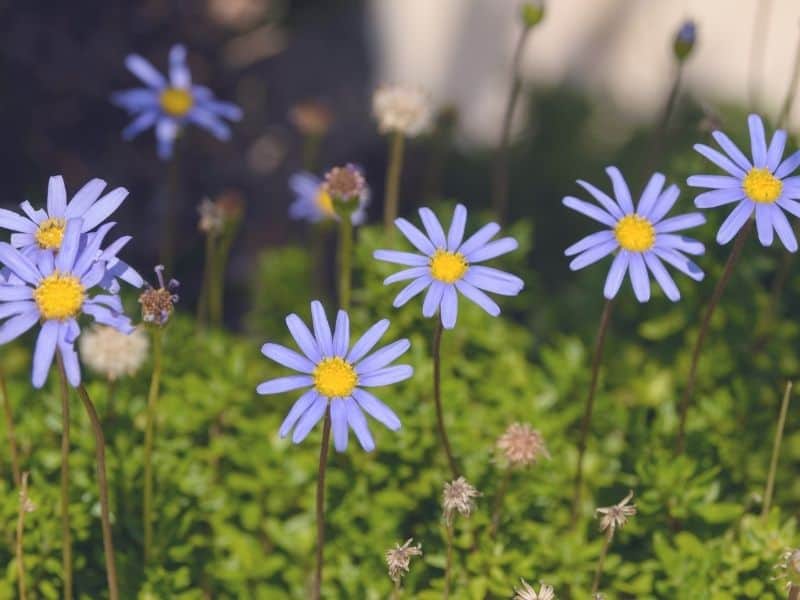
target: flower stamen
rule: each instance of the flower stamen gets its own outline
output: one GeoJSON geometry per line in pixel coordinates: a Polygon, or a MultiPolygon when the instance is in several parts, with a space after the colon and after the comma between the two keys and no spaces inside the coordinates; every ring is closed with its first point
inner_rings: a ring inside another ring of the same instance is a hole
{"type": "Polygon", "coordinates": [[[773,203],[778,199],[781,193],[783,185],[782,181],[774,176],[767,168],[753,168],[747,174],[742,182],[742,186],[745,193],[752,201],[759,203],[773,203]]]}
{"type": "Polygon", "coordinates": [[[75,317],[79,312],[84,301],[84,288],[79,279],[72,275],[55,272],[44,278],[33,292],[33,296],[40,313],[45,320],[64,320],[75,317]]]}
{"type": "Polygon", "coordinates": [[[193,95],[187,90],[176,88],[167,88],[160,94],[160,104],[163,110],[169,115],[175,117],[182,117],[186,115],[192,107],[194,103],[193,95]]]}
{"type": "Polygon", "coordinates": [[[644,252],[652,248],[655,242],[656,233],[652,223],[647,219],[637,214],[628,214],[618,221],[614,229],[614,234],[619,244],[623,249],[634,252],[644,252]]]}
{"type": "Polygon", "coordinates": [[[66,220],[62,218],[48,218],[40,223],[34,236],[37,243],[41,249],[50,250],[57,250],[60,248],[63,238],[66,225],[66,220]]]}
{"type": "Polygon", "coordinates": [[[319,393],[329,398],[340,397],[349,397],[358,382],[358,378],[354,368],[350,363],[339,357],[324,358],[316,367],[313,373],[314,385],[319,393]]]}
{"type": "Polygon", "coordinates": [[[443,249],[437,249],[431,258],[429,264],[432,277],[445,283],[452,284],[461,279],[465,274],[468,269],[469,265],[466,259],[461,253],[448,251],[443,249]]]}

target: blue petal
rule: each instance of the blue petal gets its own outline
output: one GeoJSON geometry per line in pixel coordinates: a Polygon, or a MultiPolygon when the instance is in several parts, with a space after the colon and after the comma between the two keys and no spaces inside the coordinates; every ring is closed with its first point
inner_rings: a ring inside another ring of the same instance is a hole
{"type": "Polygon", "coordinates": [[[447,249],[452,252],[457,250],[463,239],[467,217],[467,210],[465,206],[461,204],[457,204],[454,211],[453,217],[447,236],[447,249]]]}
{"type": "Polygon", "coordinates": [[[314,363],[318,363],[322,357],[316,340],[304,322],[295,314],[291,314],[285,318],[287,326],[291,334],[301,351],[314,363]]]}
{"type": "Polygon", "coordinates": [[[317,397],[311,405],[302,416],[294,430],[292,441],[297,444],[303,441],[307,436],[311,430],[319,421],[325,413],[328,405],[327,399],[317,394],[317,397]]]}
{"type": "Polygon", "coordinates": [[[440,306],[441,318],[442,324],[445,329],[453,329],[456,324],[458,312],[458,295],[455,286],[451,285],[445,287],[440,306]]]}
{"type": "MultiPolygon", "coordinates": [[[[6,242],[0,242],[0,261],[22,280],[34,285],[38,284],[41,278],[34,264],[26,257],[6,242]]],[[[18,297],[8,299],[24,299],[18,297]]]]}
{"type": "Polygon", "coordinates": [[[641,253],[635,252],[631,252],[628,274],[636,297],[639,302],[647,302],[650,298],[650,283],[646,267],[641,253]]]}
{"type": "Polygon", "coordinates": [[[494,222],[486,224],[471,236],[458,248],[458,252],[466,255],[483,246],[500,231],[500,226],[494,222]]]}
{"type": "Polygon", "coordinates": [[[0,209],[0,227],[13,231],[31,234],[35,233],[37,230],[37,225],[24,217],[16,213],[6,209],[0,209]]]}
{"type": "Polygon", "coordinates": [[[617,255],[613,261],[609,270],[604,286],[604,297],[610,300],[614,298],[618,292],[624,278],[625,273],[628,269],[630,258],[630,253],[622,249],[617,255]]]}
{"type": "Polygon", "coordinates": [[[359,376],[367,375],[386,366],[407,352],[410,347],[410,342],[406,339],[402,339],[385,346],[356,364],[356,371],[359,376]]]}
{"type": "Polygon", "coordinates": [[[374,450],[375,446],[374,441],[365,418],[359,407],[352,398],[346,398],[345,403],[348,423],[355,433],[358,440],[363,449],[368,452],[374,450]]]}
{"type": "Polygon", "coordinates": [[[636,211],[641,216],[648,218],[660,195],[666,179],[664,175],[660,173],[654,173],[649,180],[640,198],[636,211]]]}
{"type": "Polygon", "coordinates": [[[383,319],[369,328],[356,342],[351,349],[346,358],[347,361],[353,364],[358,363],[378,342],[388,329],[390,322],[388,319],[383,319]]]}
{"type": "Polygon", "coordinates": [[[311,302],[312,323],[315,337],[323,357],[329,357],[333,356],[333,344],[331,331],[326,314],[321,302],[316,300],[311,302]]]}
{"type": "Polygon", "coordinates": [[[302,373],[312,374],[316,365],[307,358],[292,350],[281,345],[273,343],[265,343],[261,349],[262,353],[268,358],[286,367],[302,373]]]}
{"type": "Polygon", "coordinates": [[[408,365],[396,365],[374,371],[359,378],[358,386],[367,387],[377,387],[389,385],[408,379],[413,375],[413,368],[408,365]]]}
{"type": "Polygon", "coordinates": [[[116,210],[126,198],[129,194],[128,190],[122,187],[118,187],[102,197],[89,208],[83,215],[83,231],[90,231],[96,227],[116,210]]]}
{"type": "Polygon", "coordinates": [[[606,168],[606,172],[611,179],[616,199],[625,214],[629,214],[634,212],[633,202],[629,188],[622,174],[617,167],[611,166],[606,168]]]}
{"type": "Polygon", "coordinates": [[[422,313],[424,317],[429,318],[433,316],[437,311],[440,305],[444,290],[447,284],[442,283],[441,281],[435,280],[431,285],[424,299],[422,313]]]}
{"type": "Polygon", "coordinates": [[[82,219],[71,219],[67,222],[60,247],[55,259],[55,265],[56,269],[64,273],[71,272],[75,264],[80,245],[83,223],[82,219]]]}
{"type": "Polygon", "coordinates": [[[676,302],[680,299],[680,293],[673,279],[664,266],[654,253],[650,252],[646,252],[643,256],[646,264],[649,269],[669,300],[676,302]]]}
{"type": "Polygon", "coordinates": [[[263,395],[276,394],[313,385],[313,377],[306,375],[294,375],[274,379],[263,382],[257,386],[257,393],[263,395]]]}
{"type": "Polygon", "coordinates": [[[312,388],[303,394],[292,406],[289,412],[282,423],[279,430],[279,434],[281,438],[285,437],[295,424],[311,405],[320,395],[312,388]]]}
{"type": "Polygon", "coordinates": [[[401,421],[392,410],[372,394],[359,388],[355,388],[352,395],[360,407],[371,416],[391,430],[395,431],[401,428],[401,421]]]}
{"type": "Polygon", "coordinates": [[[403,252],[390,250],[376,250],[373,254],[375,259],[396,264],[411,266],[423,266],[428,264],[430,259],[428,256],[424,256],[407,252],[403,252]]]}
{"type": "Polygon", "coordinates": [[[743,178],[746,174],[745,170],[743,169],[728,157],[714,149],[704,144],[695,144],[694,149],[722,169],[731,175],[738,178],[743,178]]]}
{"type": "Polygon", "coordinates": [[[518,249],[518,242],[513,237],[506,237],[489,243],[465,256],[468,262],[473,263],[485,261],[518,249]]]}
{"type": "Polygon", "coordinates": [[[348,421],[346,405],[343,399],[339,398],[335,398],[330,401],[331,421],[335,449],[340,453],[346,450],[348,443],[348,421]]]}
{"type": "Polygon", "coordinates": [[[47,211],[50,217],[55,218],[64,218],[66,207],[66,191],[63,179],[60,175],[50,177],[48,186],[47,201],[47,211]]]}
{"type": "Polygon", "coordinates": [[[416,279],[410,283],[398,293],[393,302],[393,307],[397,308],[401,307],[432,284],[433,280],[430,276],[426,275],[416,279]]]}
{"type": "Polygon", "coordinates": [[[162,88],[166,86],[166,81],[162,74],[158,72],[152,64],[142,57],[136,54],[130,54],[125,61],[126,67],[144,83],[154,88],[162,88]]]}
{"type": "Polygon", "coordinates": [[[0,344],[5,344],[26,332],[39,321],[39,313],[35,306],[30,310],[9,319],[0,326],[0,344]]]}
{"type": "Polygon", "coordinates": [[[741,201],[725,220],[719,230],[716,239],[719,244],[726,244],[736,235],[752,214],[754,207],[754,203],[747,199],[741,201]]]}
{"type": "Polygon", "coordinates": [[[438,219],[431,209],[425,207],[419,208],[419,213],[429,238],[437,248],[445,248],[447,243],[444,231],[438,219]]]}
{"type": "Polygon", "coordinates": [[[347,353],[349,346],[350,330],[350,326],[348,314],[344,310],[339,310],[337,316],[334,332],[333,341],[333,352],[335,356],[344,357],[347,353]]]}
{"type": "Polygon", "coordinates": [[[67,206],[65,213],[65,218],[83,217],[85,213],[92,204],[97,201],[107,184],[103,179],[95,178],[88,182],[77,191],[67,206]]]}
{"type": "Polygon", "coordinates": [[[735,163],[745,171],[749,171],[753,166],[749,159],[742,152],[730,139],[727,135],[720,131],[715,131],[711,134],[717,142],[728,155],[732,158],[735,163]]]}
{"type": "Polygon", "coordinates": [[[758,115],[752,114],[748,116],[748,124],[750,132],[751,142],[751,148],[754,166],[758,168],[763,168],[766,166],[767,156],[766,139],[763,122],[758,115]]]}
{"type": "Polygon", "coordinates": [[[60,322],[55,320],[49,320],[44,322],[37,338],[33,359],[32,376],[32,382],[35,388],[40,388],[44,385],[54,357],[58,338],[60,322]]]}
{"type": "Polygon", "coordinates": [[[497,317],[501,312],[500,308],[489,296],[466,281],[462,279],[455,284],[458,291],[493,317],[497,317]]]}
{"type": "Polygon", "coordinates": [[[422,253],[430,256],[437,250],[433,244],[421,231],[408,221],[402,218],[395,219],[395,224],[414,247],[422,253]]]}
{"type": "Polygon", "coordinates": [[[169,53],[169,65],[170,85],[176,88],[187,89],[191,88],[191,75],[186,63],[186,50],[184,46],[180,44],[176,44],[171,49],[169,53]]]}

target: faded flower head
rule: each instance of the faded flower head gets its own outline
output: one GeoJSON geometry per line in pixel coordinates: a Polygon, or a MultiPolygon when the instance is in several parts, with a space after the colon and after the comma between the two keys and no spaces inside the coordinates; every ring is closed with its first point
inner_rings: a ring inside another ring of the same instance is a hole
{"type": "Polygon", "coordinates": [[[325,135],[329,130],[333,120],[333,115],[329,107],[321,101],[313,100],[308,100],[297,103],[290,109],[289,118],[298,130],[304,135],[320,137],[325,135]]]}
{"type": "Polygon", "coordinates": [[[409,538],[403,545],[396,544],[396,548],[388,550],[385,554],[386,561],[390,578],[397,584],[404,574],[409,572],[410,559],[414,556],[422,556],[421,544],[412,545],[413,538],[409,538]]]}
{"type": "Polygon", "coordinates": [[[21,488],[19,493],[20,501],[20,508],[22,513],[30,513],[36,510],[36,504],[28,497],[28,486],[29,472],[26,471],[22,473],[21,480],[21,488]]]}
{"type": "Polygon", "coordinates": [[[554,590],[552,586],[541,584],[538,592],[523,579],[521,579],[522,588],[515,588],[515,595],[513,600],[555,600],[554,590]]]}
{"type": "Polygon", "coordinates": [[[222,192],[213,202],[209,197],[204,198],[198,208],[199,218],[198,229],[207,234],[217,235],[223,232],[226,225],[238,222],[242,217],[244,210],[244,201],[240,193],[233,190],[222,192]]]}
{"type": "Polygon", "coordinates": [[[774,566],[778,573],[775,577],[776,580],[785,580],[787,589],[793,585],[800,586],[800,548],[788,550],[781,555],[781,561],[774,566]]]}
{"type": "Polygon", "coordinates": [[[539,432],[526,423],[512,423],[497,441],[497,448],[511,467],[523,467],[535,464],[542,456],[550,458],[544,439],[539,432]]]}
{"type": "Polygon", "coordinates": [[[157,265],[154,269],[158,279],[159,287],[157,288],[147,285],[146,290],[139,296],[139,302],[141,305],[143,320],[148,323],[153,323],[160,326],[165,325],[169,319],[174,309],[174,304],[178,302],[179,296],[174,293],[179,287],[179,282],[173,278],[165,285],[163,275],[164,265],[157,265]]]}
{"type": "Polygon", "coordinates": [[[335,167],[329,170],[325,175],[325,189],[333,201],[347,202],[360,199],[366,189],[366,181],[359,169],[350,163],[342,167],[335,167]]]}
{"type": "Polygon", "coordinates": [[[123,333],[112,327],[101,325],[95,325],[78,339],[81,359],[87,367],[111,381],[116,380],[121,377],[133,375],[138,371],[146,360],[149,346],[148,337],[140,327],[129,334],[123,333]]]}
{"type": "Polygon", "coordinates": [[[224,221],[222,212],[219,206],[209,198],[205,197],[197,209],[200,216],[198,224],[198,229],[207,234],[217,234],[221,232],[223,227],[224,221]]]}
{"type": "Polygon", "coordinates": [[[431,110],[429,98],[423,91],[417,88],[398,85],[382,85],[375,90],[372,101],[373,113],[378,123],[378,128],[381,133],[397,132],[408,137],[415,137],[428,127],[431,117],[431,110]]]}
{"type": "Polygon", "coordinates": [[[612,536],[616,528],[624,526],[627,522],[628,518],[636,515],[636,507],[632,504],[628,504],[633,497],[632,489],[625,498],[615,505],[596,509],[596,511],[601,520],[600,527],[602,531],[609,531],[612,536]]]}
{"type": "Polygon", "coordinates": [[[444,488],[442,502],[446,521],[450,523],[455,512],[459,512],[462,516],[469,517],[475,506],[474,498],[481,496],[479,491],[467,482],[462,475],[455,480],[449,483],[445,483],[444,488]]]}

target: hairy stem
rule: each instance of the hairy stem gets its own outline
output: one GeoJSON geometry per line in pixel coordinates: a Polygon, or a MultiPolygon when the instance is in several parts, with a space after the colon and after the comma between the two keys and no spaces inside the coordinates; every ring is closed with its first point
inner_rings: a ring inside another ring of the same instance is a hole
{"type": "Polygon", "coordinates": [[[70,440],[70,422],[69,389],[61,353],[56,352],[56,361],[59,374],[62,409],[61,467],[60,480],[60,501],[62,545],[62,562],[63,594],[64,600],[71,600],[73,596],[72,557],[72,547],[69,508],[69,462],[70,440]]]}
{"type": "Polygon", "coordinates": [[[591,595],[594,598],[598,591],[601,578],[603,573],[604,565],[613,536],[613,527],[609,527],[606,532],[604,542],[596,567],[592,586],[591,595]]]}
{"type": "Polygon", "coordinates": [[[28,511],[28,507],[29,501],[27,495],[28,486],[27,485],[29,472],[26,472],[21,475],[19,506],[16,533],[16,539],[15,550],[18,584],[18,592],[20,600],[26,600],[25,572],[23,546],[24,526],[24,521],[25,515],[28,511]]]}
{"type": "Polygon", "coordinates": [[[793,584],[791,584],[789,589],[788,600],[800,600],[800,586],[793,584]]]}
{"type": "Polygon", "coordinates": [[[767,37],[766,32],[772,6],[772,0],[761,0],[756,6],[756,12],[753,19],[753,23],[748,70],[749,101],[751,110],[758,112],[759,94],[762,81],[760,77],[763,71],[763,61],[765,45],[767,37]]]}
{"type": "Polygon", "coordinates": [[[402,171],[405,139],[402,133],[398,131],[391,134],[391,140],[389,154],[389,160],[386,184],[384,211],[384,225],[385,231],[388,235],[394,230],[393,225],[398,214],[400,178],[402,171]]]}
{"type": "Polygon", "coordinates": [[[502,514],[503,505],[512,477],[512,471],[509,467],[505,472],[496,496],[491,521],[489,532],[490,538],[494,539],[497,533],[502,514]]]}
{"type": "Polygon", "coordinates": [[[573,494],[572,517],[572,524],[576,524],[580,511],[581,494],[583,482],[583,464],[594,407],[596,390],[599,377],[599,368],[602,358],[605,340],[610,321],[613,305],[613,300],[606,300],[600,320],[591,366],[591,378],[585,406],[585,410],[580,429],[578,447],[578,456],[573,494]]]}
{"type": "Polygon", "coordinates": [[[766,520],[769,512],[773,495],[775,478],[780,452],[785,423],[792,390],[792,383],[790,380],[786,385],[781,405],[774,441],[769,471],[764,496],[762,511],[762,518],[766,520]]]}
{"type": "Polygon", "coordinates": [[[695,383],[700,354],[706,338],[714,312],[731,277],[733,269],[739,258],[745,243],[752,229],[752,221],[748,221],[739,232],[736,237],[730,254],[724,266],[723,273],[717,282],[707,306],[693,350],[687,382],[680,402],[679,415],[679,426],[676,441],[676,453],[681,454],[685,448],[685,433],[687,421],[688,410],[695,383]]]}
{"type": "Polygon", "coordinates": [[[152,557],[152,503],[153,487],[152,454],[154,442],[154,435],[155,421],[160,388],[160,381],[162,369],[162,343],[163,331],[161,326],[154,326],[152,331],[153,347],[153,369],[148,396],[146,415],[144,458],[144,487],[143,510],[144,540],[144,560],[146,565],[152,557]]]}
{"type": "Polygon", "coordinates": [[[508,201],[509,179],[509,171],[508,158],[511,127],[515,109],[522,87],[522,79],[520,73],[520,66],[525,47],[531,31],[531,27],[524,27],[517,42],[512,61],[511,84],[503,116],[500,138],[494,161],[492,188],[492,206],[496,219],[502,223],[505,219],[508,201]]]}
{"type": "Polygon", "coordinates": [[[352,281],[353,228],[350,214],[341,216],[339,227],[339,283],[338,287],[339,293],[339,305],[342,310],[349,310],[350,306],[352,281]]]}
{"type": "Polygon", "coordinates": [[[101,513],[102,532],[106,566],[107,580],[110,600],[119,600],[119,595],[111,525],[108,486],[105,458],[105,442],[101,424],[94,406],[83,384],[81,384],[77,389],[91,423],[95,438],[97,470],[101,513]]]}
{"type": "Polygon", "coordinates": [[[325,480],[330,442],[331,419],[329,405],[325,413],[319,459],[319,466],[316,495],[316,516],[317,532],[316,565],[311,595],[311,600],[321,600],[321,590],[324,555],[325,523],[325,512],[324,508],[325,496],[325,480]]]}
{"type": "Polygon", "coordinates": [[[453,528],[452,523],[446,520],[445,523],[446,551],[445,579],[443,596],[444,600],[448,600],[450,593],[453,565],[453,528]]]}
{"type": "Polygon", "coordinates": [[[21,479],[19,463],[19,457],[12,411],[9,398],[4,370],[0,366],[0,394],[2,397],[3,408],[6,426],[7,437],[9,445],[13,478],[15,486],[19,487],[21,483],[21,479]]]}
{"type": "Polygon", "coordinates": [[[446,455],[450,470],[454,479],[458,478],[460,472],[452,451],[445,425],[441,397],[441,342],[443,331],[441,320],[437,317],[433,341],[433,377],[434,397],[437,419],[437,427],[441,443],[446,455]]]}

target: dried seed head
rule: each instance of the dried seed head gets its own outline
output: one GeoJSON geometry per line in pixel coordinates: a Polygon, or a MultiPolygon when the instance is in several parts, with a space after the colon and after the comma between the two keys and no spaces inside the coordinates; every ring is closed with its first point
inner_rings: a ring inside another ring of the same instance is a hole
{"type": "Polygon", "coordinates": [[[385,554],[386,561],[390,578],[397,584],[404,574],[409,572],[410,559],[414,556],[422,556],[421,544],[412,545],[413,538],[409,538],[403,545],[396,544],[395,548],[388,550],[385,554]]]}
{"type": "Polygon", "coordinates": [[[325,189],[334,201],[350,203],[358,203],[366,189],[366,183],[364,178],[360,171],[353,165],[348,164],[343,167],[335,167],[328,171],[325,176],[325,189]]]}
{"type": "Polygon", "coordinates": [[[308,100],[296,104],[290,109],[289,116],[292,122],[302,134],[312,136],[324,136],[328,131],[333,121],[333,114],[327,105],[319,101],[313,100],[308,100]]]}
{"type": "Polygon", "coordinates": [[[469,517],[475,506],[474,498],[479,497],[481,493],[466,481],[462,475],[455,480],[449,483],[445,483],[442,500],[445,518],[448,523],[452,522],[452,518],[455,512],[459,512],[462,516],[469,517]]]}
{"type": "Polygon", "coordinates": [[[523,467],[535,464],[542,456],[550,458],[544,439],[539,432],[526,423],[513,423],[497,440],[497,448],[511,467],[523,467]]]}
{"type": "Polygon", "coordinates": [[[415,137],[428,127],[431,117],[431,109],[429,100],[426,94],[417,88],[398,85],[382,85],[374,91],[372,104],[374,115],[378,122],[378,128],[381,133],[397,132],[408,137],[415,137]]]}
{"type": "Polygon", "coordinates": [[[141,328],[137,328],[130,334],[123,333],[112,327],[101,325],[95,325],[79,337],[80,356],[83,362],[93,371],[112,381],[124,376],[130,376],[136,373],[146,360],[149,345],[148,336],[141,328]]]}
{"type": "Polygon", "coordinates": [[[197,209],[200,216],[198,224],[198,229],[206,234],[219,235],[224,229],[227,224],[238,222],[241,218],[244,211],[244,202],[241,194],[235,191],[227,191],[220,194],[214,201],[205,197],[197,209]]]}
{"type": "Polygon", "coordinates": [[[206,197],[202,201],[197,210],[200,216],[198,224],[198,229],[207,234],[212,234],[216,235],[222,231],[224,221],[221,211],[215,202],[206,197]]]}
{"type": "Polygon", "coordinates": [[[775,577],[776,580],[785,580],[787,589],[793,585],[800,586],[800,548],[785,551],[781,556],[780,562],[773,567],[779,572],[775,577]]]}
{"type": "Polygon", "coordinates": [[[616,529],[624,526],[627,522],[628,518],[636,515],[636,507],[632,504],[628,504],[633,496],[633,491],[629,491],[628,495],[618,503],[612,506],[600,508],[596,509],[596,514],[601,517],[600,526],[601,530],[609,533],[612,536],[616,529]]]}
{"type": "Polygon", "coordinates": [[[148,285],[139,298],[139,302],[142,310],[142,317],[145,322],[162,326],[167,323],[174,309],[174,305],[179,299],[178,295],[174,293],[179,286],[179,282],[173,278],[165,286],[163,275],[164,265],[157,265],[154,269],[156,273],[159,285],[159,289],[148,285]]]}
{"type": "Polygon", "coordinates": [[[555,596],[553,587],[541,583],[538,593],[523,579],[521,579],[522,588],[515,588],[515,595],[513,600],[555,600],[555,596]]]}
{"type": "Polygon", "coordinates": [[[20,490],[19,494],[20,502],[20,510],[24,513],[30,513],[36,510],[36,505],[28,496],[28,486],[29,472],[26,471],[22,473],[20,490]]]}

